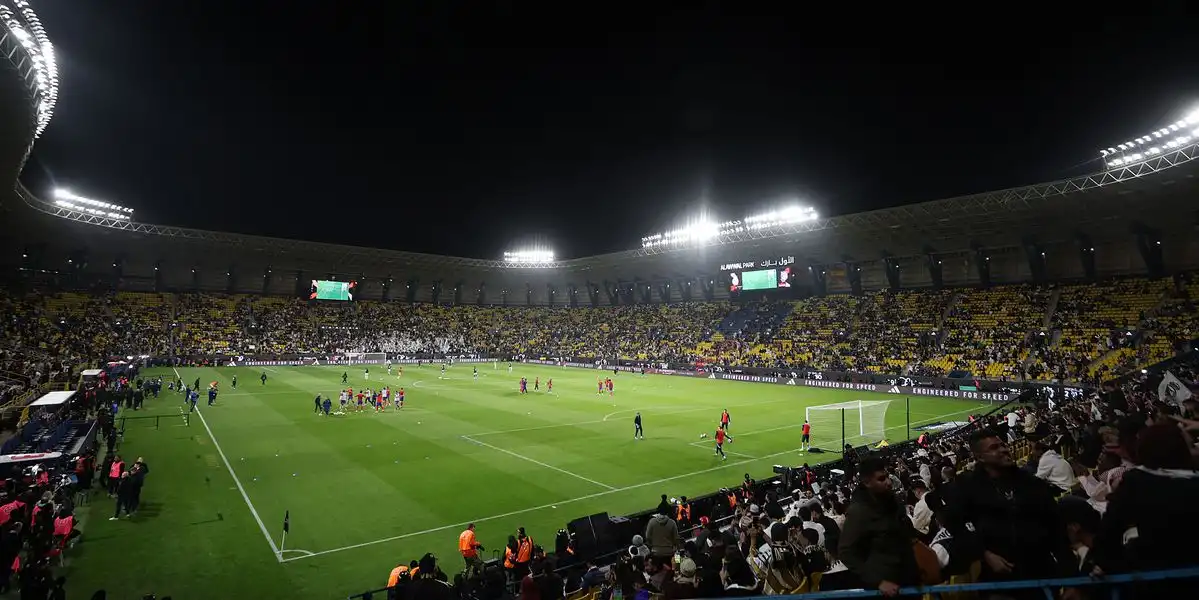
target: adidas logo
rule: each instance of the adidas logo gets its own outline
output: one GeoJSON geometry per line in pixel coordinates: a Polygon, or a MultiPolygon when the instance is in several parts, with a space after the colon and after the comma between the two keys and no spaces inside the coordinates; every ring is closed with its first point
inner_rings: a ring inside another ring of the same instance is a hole
{"type": "Polygon", "coordinates": [[[716,379],[716,377],[714,373],[711,373],[708,378],[709,379],[716,379]]]}
{"type": "Polygon", "coordinates": [[[895,394],[900,394],[901,392],[898,386],[891,386],[888,391],[888,393],[895,394]]]}
{"type": "Polygon", "coordinates": [[[791,386],[797,385],[795,380],[794,378],[790,378],[786,384],[787,385],[793,385],[791,386]]]}

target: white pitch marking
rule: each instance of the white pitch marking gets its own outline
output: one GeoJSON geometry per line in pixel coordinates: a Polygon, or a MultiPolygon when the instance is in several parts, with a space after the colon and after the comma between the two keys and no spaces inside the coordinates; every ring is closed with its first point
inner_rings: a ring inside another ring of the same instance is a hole
{"type": "MultiPolygon", "coordinates": [[[[278,562],[284,562],[278,547],[271,537],[265,525],[223,451],[202,414],[203,411],[196,411],[214,446],[220,456],[240,493],[268,543],[278,562]]],[[[173,367],[177,377],[181,379],[179,372],[173,367]]]]}
{"type": "MultiPolygon", "coordinates": [[[[380,544],[467,526],[471,523],[485,522],[547,509],[555,509],[562,505],[575,503],[609,495],[656,485],[724,469],[752,463],[757,461],[770,459],[793,453],[797,449],[792,449],[755,458],[731,462],[700,470],[633,485],[527,508],[451,524],[429,529],[312,553],[306,556],[285,559],[281,562],[286,562],[380,544]]],[[[932,422],[976,409],[971,408],[912,423],[919,424],[932,422]]],[[[888,428],[888,430],[904,427],[903,426],[888,428]]]]}
{"type": "Polygon", "coordinates": [[[600,487],[610,490],[616,490],[614,487],[594,480],[572,472],[502,448],[474,439],[469,436],[462,436],[462,438],[478,445],[483,446],[538,465],[579,479],[600,487]]]}

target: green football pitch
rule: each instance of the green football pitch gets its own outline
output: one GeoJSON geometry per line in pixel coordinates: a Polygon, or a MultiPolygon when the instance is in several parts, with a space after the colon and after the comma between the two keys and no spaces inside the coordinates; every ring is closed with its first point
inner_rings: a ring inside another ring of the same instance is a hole
{"type": "MultiPolygon", "coordinates": [[[[855,391],[626,373],[615,376],[615,395],[596,394],[597,371],[555,366],[480,364],[478,380],[469,364],[455,365],[441,378],[439,366],[406,367],[402,379],[372,365],[369,382],[359,367],[180,368],[182,381],[219,382],[222,391],[212,408],[202,396],[197,413],[185,424],[181,394],[165,391],[128,421],[120,453],[128,460],[143,456],[151,468],[138,516],[110,522],[113,501],[98,493],[82,510],[85,538],[67,554],[69,587],[81,596],[106,587],[110,597],[129,598],[152,592],[180,600],[206,598],[336,598],[384,585],[390,569],[432,550],[450,573],[460,569],[456,538],[468,522],[475,522],[488,558],[521,525],[549,550],[556,532],[574,518],[600,512],[628,514],[656,506],[660,494],[697,496],[739,483],[744,472],[764,479],[776,464],[798,465],[836,458],[837,454],[799,454],[800,430],[806,407],[860,400],[891,400],[886,416],[889,442],[908,438],[905,398],[855,391]],[[314,395],[337,395],[344,370],[355,389],[385,385],[407,388],[406,407],[326,417],[313,414],[314,395]],[[730,410],[733,439],[726,462],[714,456],[711,437],[723,408],[730,410]],[[520,376],[541,380],[541,390],[521,396],[516,385],[520,376]],[[633,440],[633,415],[641,412],[646,439],[633,440]],[[290,531],[282,541],[284,514],[290,514],[290,531]]],[[[955,420],[987,408],[975,402],[934,398],[910,399],[911,426],[955,420]]],[[[813,429],[813,445],[836,448],[842,432],[813,429]]],[[[145,373],[174,377],[172,369],[145,373]]]]}

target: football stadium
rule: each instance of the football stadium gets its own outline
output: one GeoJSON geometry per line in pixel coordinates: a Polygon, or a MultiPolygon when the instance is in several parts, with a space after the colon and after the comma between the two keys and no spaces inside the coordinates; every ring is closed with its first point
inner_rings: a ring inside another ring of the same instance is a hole
{"type": "Polygon", "coordinates": [[[1199,411],[1193,395],[1199,362],[1198,110],[1102,150],[1103,169],[1075,178],[830,218],[803,204],[718,221],[702,218],[643,237],[640,248],[568,259],[546,246],[517,247],[488,260],[193,229],[147,222],[118,198],[92,198],[83,190],[31,191],[17,177],[53,116],[60,82],[52,38],[27,0],[0,0],[0,201],[6,229],[1,239],[0,419],[4,484],[0,499],[0,592],[44,599],[65,585],[74,599],[105,589],[109,598],[442,598],[694,598],[781,595],[818,599],[931,594],[1175,597],[1191,594],[1199,554],[1184,541],[1199,526],[1193,439],[1199,411]]]}

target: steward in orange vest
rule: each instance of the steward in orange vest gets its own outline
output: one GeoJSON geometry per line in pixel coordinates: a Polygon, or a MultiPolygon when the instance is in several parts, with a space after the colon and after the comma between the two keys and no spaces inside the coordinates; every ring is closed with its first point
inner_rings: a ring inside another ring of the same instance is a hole
{"type": "Polygon", "coordinates": [[[482,545],[477,541],[475,534],[475,524],[471,523],[460,535],[459,540],[459,550],[463,557],[465,562],[467,571],[481,572],[484,564],[479,556],[479,551],[484,549],[482,545]]]}
{"type": "Polygon", "coordinates": [[[510,535],[505,549],[504,560],[504,568],[511,570],[516,568],[516,560],[519,549],[519,546],[515,536],[510,535]]]}
{"type": "Polygon", "coordinates": [[[691,522],[691,508],[685,496],[681,496],[678,504],[676,508],[676,521],[680,531],[691,522]]]}
{"type": "Polygon", "coordinates": [[[527,536],[524,527],[518,528],[517,537],[518,546],[516,560],[516,566],[521,576],[528,573],[533,556],[534,543],[531,537],[527,536]]]}

